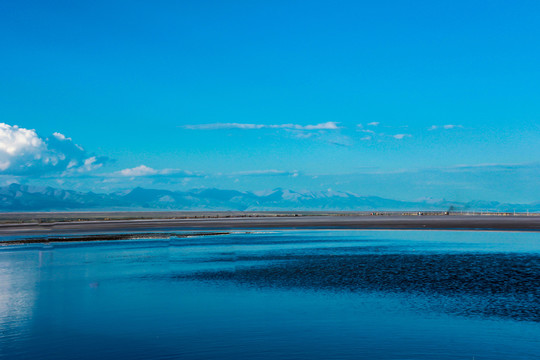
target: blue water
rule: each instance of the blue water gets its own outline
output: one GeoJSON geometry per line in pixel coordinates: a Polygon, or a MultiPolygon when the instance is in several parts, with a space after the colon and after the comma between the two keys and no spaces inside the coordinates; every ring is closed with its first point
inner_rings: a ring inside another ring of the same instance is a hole
{"type": "Polygon", "coordinates": [[[0,247],[0,359],[379,359],[540,359],[540,234],[510,232],[384,231],[272,231],[259,233],[187,238],[0,247]]]}

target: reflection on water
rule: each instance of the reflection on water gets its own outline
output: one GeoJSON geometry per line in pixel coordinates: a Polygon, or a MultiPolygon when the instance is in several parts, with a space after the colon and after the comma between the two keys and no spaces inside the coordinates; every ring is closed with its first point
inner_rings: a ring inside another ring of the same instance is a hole
{"type": "Polygon", "coordinates": [[[540,233],[409,231],[276,231],[267,233],[176,239],[2,247],[0,251],[0,358],[59,359],[85,358],[166,359],[307,359],[536,359],[540,351],[540,233]]]}

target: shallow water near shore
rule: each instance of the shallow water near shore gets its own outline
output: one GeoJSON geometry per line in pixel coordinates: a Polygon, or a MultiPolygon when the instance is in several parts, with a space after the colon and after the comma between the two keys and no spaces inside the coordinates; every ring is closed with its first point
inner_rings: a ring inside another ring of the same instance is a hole
{"type": "Polygon", "coordinates": [[[0,359],[16,359],[297,359],[537,359],[540,352],[540,233],[452,231],[303,231],[240,232],[217,236],[68,243],[17,245],[0,247],[0,359]]]}

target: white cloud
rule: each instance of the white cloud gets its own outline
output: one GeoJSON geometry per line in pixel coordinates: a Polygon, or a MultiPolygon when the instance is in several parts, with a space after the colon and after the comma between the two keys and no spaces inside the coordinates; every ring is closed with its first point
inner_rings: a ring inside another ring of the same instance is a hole
{"type": "Polygon", "coordinates": [[[463,126],[461,125],[450,124],[446,124],[441,126],[433,125],[427,130],[431,131],[436,130],[441,128],[446,130],[459,128],[463,128],[463,126]]]}
{"type": "Polygon", "coordinates": [[[291,176],[295,177],[299,175],[297,170],[291,171],[285,171],[273,169],[269,169],[267,170],[258,170],[244,171],[236,172],[229,175],[234,176],[291,176]]]}
{"type": "Polygon", "coordinates": [[[91,157],[84,160],[84,164],[78,170],[79,172],[86,171],[90,171],[101,168],[103,164],[102,162],[101,164],[96,156],[91,157]]]}
{"type": "Polygon", "coordinates": [[[412,135],[408,134],[395,134],[397,135],[393,135],[392,137],[399,140],[409,137],[412,137],[412,135]]]}
{"type": "Polygon", "coordinates": [[[288,123],[289,124],[259,124],[237,123],[218,123],[206,124],[184,125],[183,128],[191,130],[209,130],[232,129],[252,130],[263,129],[273,129],[282,130],[292,135],[293,138],[300,139],[308,139],[325,142],[329,144],[341,146],[349,146],[353,143],[349,137],[339,135],[340,131],[343,127],[338,124],[340,123],[331,121],[323,123],[304,125],[288,123]]]}
{"type": "Polygon", "coordinates": [[[145,177],[160,178],[164,179],[169,178],[193,178],[198,177],[202,178],[231,177],[254,176],[288,176],[295,177],[299,175],[299,171],[295,170],[289,171],[273,169],[254,170],[242,171],[227,173],[220,173],[208,174],[188,171],[177,169],[157,169],[144,165],[140,165],[135,167],[121,170],[108,174],[102,174],[109,179],[113,178],[132,177],[130,178],[140,177],[145,177]]]}
{"type": "Polygon", "coordinates": [[[377,126],[381,123],[379,122],[371,122],[366,125],[370,126],[377,126]]]}
{"type": "Polygon", "coordinates": [[[58,132],[54,132],[53,135],[55,137],[59,140],[65,141],[67,140],[72,141],[72,139],[67,137],[64,135],[58,132]]]}
{"type": "MultiPolygon", "coordinates": [[[[453,166],[442,168],[439,169],[445,171],[491,171],[489,172],[501,171],[505,172],[518,170],[525,171],[536,171],[540,170],[540,162],[534,162],[532,163],[491,163],[469,164],[460,164],[453,166]]],[[[533,174],[529,176],[534,177],[533,174]]]]}
{"type": "Polygon", "coordinates": [[[315,125],[308,125],[304,126],[298,125],[294,125],[295,130],[296,129],[307,130],[333,130],[340,129],[337,122],[325,122],[327,123],[323,123],[315,125]]]}
{"type": "Polygon", "coordinates": [[[86,171],[90,171],[99,167],[108,159],[104,157],[97,157],[89,155],[79,146],[71,141],[73,140],[60,133],[55,132],[51,138],[43,138],[38,135],[35,130],[22,128],[16,125],[12,126],[4,123],[0,123],[0,171],[2,174],[19,175],[42,175],[48,173],[61,172],[67,170],[81,172],[86,171]]]}
{"type": "Polygon", "coordinates": [[[189,171],[185,171],[178,169],[163,169],[157,170],[153,168],[149,167],[145,165],[139,165],[139,166],[131,168],[124,169],[113,173],[108,176],[119,177],[131,177],[160,176],[183,177],[192,177],[201,176],[201,175],[189,171]]]}
{"type": "Polygon", "coordinates": [[[242,129],[246,130],[261,129],[283,129],[306,130],[336,130],[341,128],[338,122],[327,122],[318,124],[310,125],[288,124],[258,124],[236,123],[222,123],[204,124],[186,125],[182,127],[192,130],[208,130],[231,129],[242,129]]]}
{"type": "MultiPolygon", "coordinates": [[[[36,134],[35,130],[31,130],[8,125],[4,123],[0,123],[0,152],[3,158],[14,157],[28,155],[36,157],[39,157],[39,153],[44,149],[44,142],[36,134]]],[[[9,162],[9,160],[3,160],[3,162],[9,162]]]]}
{"type": "Polygon", "coordinates": [[[158,173],[158,171],[152,168],[148,167],[144,165],[142,165],[132,168],[124,169],[117,172],[118,175],[124,176],[131,177],[154,175],[158,173]]]}
{"type": "Polygon", "coordinates": [[[371,134],[375,134],[375,131],[371,130],[359,130],[362,132],[371,134]]]}
{"type": "Polygon", "coordinates": [[[260,129],[268,126],[257,124],[252,124],[230,123],[214,123],[212,124],[187,125],[183,126],[184,128],[192,130],[208,130],[229,129],[260,129]]]}

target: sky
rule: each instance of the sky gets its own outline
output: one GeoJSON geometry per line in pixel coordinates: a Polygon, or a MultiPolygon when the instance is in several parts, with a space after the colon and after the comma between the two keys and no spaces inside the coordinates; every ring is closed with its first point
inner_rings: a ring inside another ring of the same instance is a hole
{"type": "Polygon", "coordinates": [[[277,188],[317,191],[328,189],[407,200],[430,198],[460,201],[491,200],[510,202],[540,202],[540,46],[540,3],[536,1],[225,1],[39,1],[5,0],[0,5],[0,186],[14,183],[98,192],[126,190],[137,186],[175,190],[211,187],[257,192],[277,188]]]}

